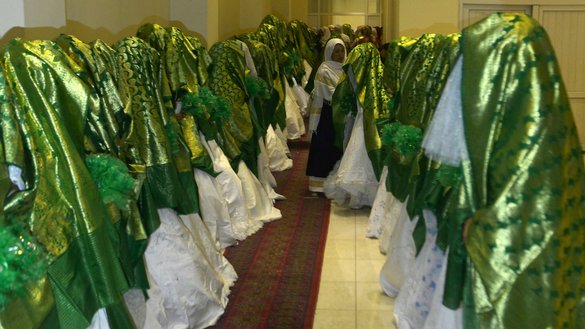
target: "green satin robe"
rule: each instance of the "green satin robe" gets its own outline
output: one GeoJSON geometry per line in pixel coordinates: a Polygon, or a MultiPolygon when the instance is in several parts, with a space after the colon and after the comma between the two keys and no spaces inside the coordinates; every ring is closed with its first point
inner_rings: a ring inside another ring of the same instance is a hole
{"type": "MultiPolygon", "coordinates": [[[[125,152],[119,119],[123,117],[123,107],[116,88],[104,62],[92,52],[91,46],[72,36],[66,35],[60,35],[55,41],[70,58],[75,65],[71,67],[79,78],[85,83],[90,91],[89,97],[91,101],[88,110],[84,144],[86,154],[108,154],[125,162],[125,152]]],[[[148,284],[142,256],[146,248],[147,242],[147,233],[144,227],[135,199],[130,201],[124,209],[120,209],[113,204],[107,204],[112,220],[117,228],[120,240],[120,255],[126,276],[131,287],[148,288],[148,284]]]]}
{"type": "MultiPolygon", "coordinates": [[[[424,134],[433,115],[450,72],[459,54],[459,34],[444,35],[434,34],[425,34],[416,39],[402,38],[391,44],[389,56],[384,74],[386,85],[396,91],[392,95],[397,123],[418,127],[424,134]]],[[[444,199],[449,189],[438,182],[435,176],[441,165],[427,158],[421,150],[415,155],[406,157],[392,147],[388,147],[388,155],[386,159],[388,167],[388,174],[386,182],[387,190],[403,203],[408,197],[407,210],[410,218],[420,216],[413,233],[417,252],[425,242],[426,234],[425,222],[423,218],[423,208],[433,211],[437,217],[439,230],[439,246],[444,247],[446,238],[445,225],[441,218],[441,213],[446,201],[444,199]]]]}
{"type": "MultiPolygon", "coordinates": [[[[145,174],[145,178],[141,198],[152,199],[155,208],[172,208],[183,214],[198,212],[198,196],[190,159],[190,151],[181,135],[179,126],[175,119],[171,93],[160,57],[158,52],[143,40],[136,37],[128,37],[117,42],[113,47],[116,53],[120,72],[119,89],[126,113],[131,119],[124,132],[129,166],[135,170],[145,174]],[[176,149],[171,149],[174,142],[176,149]],[[169,134],[169,129],[175,132],[169,134]]],[[[143,210],[152,214],[152,205],[143,210]]]]}
{"type": "Polygon", "coordinates": [[[243,41],[247,45],[255,65],[258,77],[264,80],[268,86],[270,95],[268,99],[254,98],[254,109],[257,115],[259,128],[259,133],[264,137],[269,126],[273,122],[276,109],[285,100],[280,96],[284,95],[280,81],[280,72],[273,52],[267,45],[255,39],[253,32],[235,37],[237,39],[243,41]]]}
{"type": "MultiPolygon", "coordinates": [[[[398,74],[395,72],[385,72],[388,83],[395,89],[394,96],[395,120],[404,125],[410,125],[421,129],[424,134],[440,98],[444,85],[459,53],[459,34],[449,35],[427,34],[420,37],[411,45],[412,40],[407,39],[403,41],[409,49],[405,58],[400,61],[400,67],[394,67],[399,70],[398,79],[392,77],[398,74]]],[[[417,188],[417,179],[433,166],[420,151],[418,155],[408,158],[404,158],[395,150],[391,149],[387,158],[388,166],[387,189],[397,198],[401,201],[405,201],[407,196],[416,192],[417,188]]],[[[411,218],[415,213],[412,205],[410,209],[411,218]]],[[[411,205],[414,200],[414,195],[409,198],[411,205]]],[[[423,209],[418,209],[419,214],[423,209]]],[[[402,52],[398,47],[398,53],[402,52]]],[[[392,68],[390,62],[388,68],[392,68]]]]}
{"type": "MultiPolygon", "coordinates": [[[[463,70],[462,83],[462,100],[465,135],[470,159],[463,164],[464,179],[459,195],[450,213],[453,226],[458,226],[467,218],[473,218],[465,246],[469,263],[465,265],[464,252],[457,249],[461,236],[455,236],[449,258],[449,274],[465,273],[466,293],[464,314],[466,328],[585,328],[585,203],[585,178],[582,152],[575,124],[555,54],[545,30],[534,20],[526,15],[494,14],[462,31],[463,70]]],[[[457,300],[453,294],[461,287],[461,281],[448,280],[445,289],[445,304],[453,306],[457,300]]]]}
{"type": "Polygon", "coordinates": [[[209,71],[209,86],[215,95],[226,98],[232,107],[232,119],[217,127],[222,139],[220,145],[236,171],[240,160],[243,160],[251,171],[257,175],[258,171],[257,159],[259,154],[258,141],[258,135],[255,131],[248,103],[248,97],[245,84],[246,66],[243,49],[240,40],[228,40],[214,44],[211,48],[209,53],[213,61],[209,71]]]}
{"type": "Polygon", "coordinates": [[[379,121],[386,122],[394,115],[386,109],[388,96],[382,82],[383,74],[383,68],[377,48],[371,43],[365,43],[357,46],[351,50],[343,66],[344,72],[340,78],[332,98],[333,120],[335,132],[335,146],[343,150],[343,143],[345,127],[345,120],[347,113],[356,111],[355,105],[356,99],[363,108],[363,121],[366,149],[373,166],[377,179],[379,179],[384,165],[383,149],[378,129],[379,121]],[[357,92],[354,91],[347,74],[350,67],[356,79],[357,85],[357,92]]]}
{"type": "MultiPolygon", "coordinates": [[[[116,231],[99,196],[97,188],[83,161],[84,147],[84,129],[92,102],[91,92],[72,69],[74,65],[55,43],[48,41],[26,41],[15,39],[8,43],[3,51],[3,69],[12,95],[11,99],[21,136],[24,163],[15,163],[22,167],[25,189],[15,193],[5,200],[4,213],[8,219],[26,224],[32,234],[47,253],[49,265],[46,278],[32,287],[28,298],[21,298],[1,314],[2,328],[34,328],[42,326],[53,328],[87,328],[96,310],[106,307],[111,328],[129,328],[133,326],[122,300],[122,294],[128,287],[119,258],[119,242],[116,231]]],[[[18,139],[7,139],[7,135],[3,133],[3,143],[6,150],[18,150],[18,139]]]]}
{"type": "Polygon", "coordinates": [[[283,38],[280,36],[276,27],[270,24],[262,23],[254,33],[256,39],[265,44],[270,48],[274,55],[276,60],[279,74],[275,76],[274,87],[278,93],[279,101],[274,113],[273,119],[272,123],[275,129],[280,128],[283,132],[286,128],[285,89],[285,83],[287,83],[286,77],[282,68],[286,60],[285,49],[283,42],[283,38]]]}
{"type": "MultiPolygon", "coordinates": [[[[165,28],[157,24],[147,23],[139,28],[137,35],[160,53],[168,86],[173,96],[173,104],[176,105],[186,93],[198,94],[201,86],[207,79],[207,59],[197,57],[202,55],[191,42],[197,38],[188,39],[181,30],[175,27],[165,28]]],[[[185,116],[177,119],[181,127],[181,134],[191,154],[191,162],[193,166],[214,175],[212,161],[207,151],[201,143],[196,122],[192,117],[184,121],[185,116]]],[[[203,48],[204,53],[209,57],[203,48]]],[[[191,116],[189,113],[184,115],[191,116]]]]}
{"type": "Polygon", "coordinates": [[[316,69],[317,60],[318,54],[316,46],[318,39],[316,34],[305,22],[298,20],[293,20],[288,23],[288,28],[291,32],[292,40],[295,46],[299,51],[302,58],[306,60],[311,67],[316,69]]]}

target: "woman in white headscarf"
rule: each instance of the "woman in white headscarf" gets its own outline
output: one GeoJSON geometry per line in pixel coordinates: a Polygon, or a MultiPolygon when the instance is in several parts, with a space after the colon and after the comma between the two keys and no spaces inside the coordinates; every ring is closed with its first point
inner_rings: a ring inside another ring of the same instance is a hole
{"type": "Polygon", "coordinates": [[[335,164],[342,157],[342,151],[334,146],[334,131],[332,117],[331,99],[336,86],[339,79],[342,74],[342,66],[346,56],[346,49],[343,40],[337,38],[333,38],[328,41],[325,47],[324,56],[324,61],[319,67],[315,77],[314,89],[311,95],[311,104],[309,122],[309,137],[311,141],[307,166],[306,175],[309,176],[309,190],[313,192],[323,192],[323,183],[335,164]]]}

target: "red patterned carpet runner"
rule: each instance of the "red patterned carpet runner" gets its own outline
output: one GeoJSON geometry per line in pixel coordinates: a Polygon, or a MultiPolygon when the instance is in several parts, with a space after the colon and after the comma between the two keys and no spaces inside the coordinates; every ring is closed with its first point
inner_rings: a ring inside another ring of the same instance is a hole
{"type": "Polygon", "coordinates": [[[245,329],[280,328],[286,329],[301,328],[312,328],[318,291],[330,210],[330,201],[322,196],[314,196],[308,190],[308,178],[304,175],[308,154],[308,143],[302,140],[288,144],[293,157],[293,168],[283,172],[273,173],[278,183],[277,192],[285,196],[287,200],[277,201],[276,207],[281,210],[283,218],[267,224],[258,232],[244,240],[238,245],[227,249],[225,255],[235,268],[239,277],[229,296],[229,303],[224,314],[213,328],[245,329]]]}

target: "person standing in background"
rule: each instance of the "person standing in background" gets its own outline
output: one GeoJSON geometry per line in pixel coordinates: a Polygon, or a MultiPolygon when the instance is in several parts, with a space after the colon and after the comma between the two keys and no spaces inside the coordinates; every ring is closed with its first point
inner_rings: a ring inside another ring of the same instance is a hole
{"type": "Polygon", "coordinates": [[[338,38],[333,38],[328,41],[325,47],[323,63],[320,65],[316,74],[314,88],[311,94],[311,101],[309,121],[309,130],[310,146],[306,174],[309,178],[309,190],[313,192],[323,192],[323,184],[327,176],[342,155],[342,150],[338,149],[334,146],[334,132],[333,127],[331,102],[332,96],[338,81],[342,73],[342,66],[346,57],[346,49],[343,40],[338,38]]]}

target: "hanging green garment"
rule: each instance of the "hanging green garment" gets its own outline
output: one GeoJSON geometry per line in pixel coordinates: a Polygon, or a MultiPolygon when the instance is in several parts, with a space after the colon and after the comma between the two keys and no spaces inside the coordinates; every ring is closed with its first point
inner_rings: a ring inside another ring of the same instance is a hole
{"type": "Polygon", "coordinates": [[[276,52],[279,57],[279,63],[283,65],[286,60],[286,53],[290,52],[292,45],[287,43],[291,40],[291,36],[285,22],[281,20],[277,17],[273,15],[266,15],[260,23],[257,31],[262,31],[266,33],[268,38],[270,39],[270,43],[264,42],[272,46],[272,49],[276,52]]]}
{"type": "MultiPolygon", "coordinates": [[[[101,101],[107,104],[106,109],[114,109],[121,106],[121,110],[115,111],[121,132],[122,138],[120,149],[125,151],[119,155],[124,157],[124,160],[132,174],[139,182],[144,182],[146,174],[145,165],[138,165],[133,159],[128,156],[127,147],[128,133],[132,124],[131,116],[125,113],[125,106],[121,98],[121,90],[119,90],[121,78],[121,70],[119,65],[116,51],[102,40],[97,40],[90,43],[91,50],[102,78],[104,83],[98,83],[99,89],[103,88],[103,92],[100,97],[101,101]],[[114,86],[105,83],[111,79],[114,86]]],[[[149,190],[148,184],[142,183],[142,187],[137,193],[139,196],[137,202],[138,209],[140,214],[142,225],[147,236],[153,233],[160,225],[160,221],[155,203],[149,190]]]]}
{"type": "Polygon", "coordinates": [[[392,101],[393,109],[399,104],[400,89],[401,86],[400,81],[400,74],[402,65],[412,48],[419,39],[415,38],[403,36],[390,42],[387,51],[387,59],[384,65],[383,83],[392,101]]]}
{"type": "MultiPolygon", "coordinates": [[[[454,236],[450,250],[448,274],[465,273],[466,295],[464,313],[465,326],[469,328],[585,328],[585,255],[585,209],[584,205],[585,185],[582,152],[574,120],[553,48],[545,31],[534,19],[522,14],[495,14],[463,30],[461,39],[463,59],[462,94],[463,120],[469,160],[463,163],[464,177],[460,196],[449,215],[453,226],[458,227],[467,217],[473,220],[464,246],[469,256],[467,266],[460,256],[451,259],[451,254],[460,255],[457,242],[462,236],[454,236]]],[[[458,306],[458,292],[464,283],[447,278],[444,303],[448,306],[458,306]]]]}
{"type": "Polygon", "coordinates": [[[261,24],[254,34],[254,38],[259,41],[268,46],[273,53],[277,64],[278,74],[274,76],[274,87],[278,94],[278,103],[274,113],[273,120],[271,123],[275,129],[280,128],[281,132],[286,130],[285,88],[286,78],[282,68],[287,57],[284,54],[284,47],[282,44],[276,29],[274,26],[267,24],[261,24]]]}
{"type": "Polygon", "coordinates": [[[125,134],[129,166],[145,174],[146,191],[154,200],[156,208],[172,208],[183,214],[198,212],[198,201],[197,190],[190,161],[191,156],[188,148],[181,137],[179,125],[176,121],[171,100],[172,97],[158,52],[143,40],[136,37],[130,37],[121,40],[114,45],[118,60],[120,73],[119,89],[126,113],[132,118],[125,134]]]}
{"type": "MultiPolygon", "coordinates": [[[[157,24],[148,23],[140,27],[137,33],[138,37],[144,40],[160,53],[168,86],[173,96],[173,104],[175,109],[181,101],[187,92],[198,96],[201,84],[199,77],[201,69],[200,62],[196,55],[196,50],[186,36],[177,28],[173,27],[166,29],[157,24]]],[[[189,118],[183,123],[184,115],[177,118],[181,128],[181,134],[191,154],[191,162],[194,166],[215,176],[211,159],[207,151],[203,146],[200,140],[196,122],[193,118],[189,118]]]]}
{"type": "MultiPolygon", "coordinates": [[[[398,63],[387,62],[387,73],[385,70],[385,81],[389,83],[390,88],[397,90],[390,105],[395,109],[397,122],[404,128],[419,129],[421,135],[425,133],[438,103],[445,84],[459,53],[459,34],[444,35],[432,34],[426,34],[417,39],[403,38],[391,45],[390,59],[398,58],[398,63]]],[[[416,146],[418,150],[412,154],[408,155],[396,145],[389,147],[387,160],[388,172],[386,182],[387,190],[403,203],[408,197],[407,212],[411,219],[419,217],[413,233],[417,253],[424,244],[426,236],[425,220],[422,221],[424,208],[432,211],[437,217],[439,228],[443,228],[438,207],[443,205],[443,198],[448,188],[437,181],[436,175],[441,165],[424,156],[420,149],[421,138],[416,146]]]]}
{"type": "MultiPolygon", "coordinates": [[[[25,181],[25,189],[14,193],[5,204],[4,211],[6,218],[25,224],[48,255],[48,270],[45,285],[34,287],[32,299],[18,301],[22,307],[2,314],[3,326],[10,328],[36,327],[41,323],[50,328],[86,328],[97,310],[105,307],[107,311],[109,323],[112,328],[132,328],[133,324],[123,304],[122,293],[129,288],[119,260],[119,242],[116,231],[99,196],[97,188],[85,165],[83,158],[84,129],[92,100],[90,91],[71,69],[73,64],[54,42],[48,41],[25,41],[16,38],[6,45],[3,51],[3,69],[14,98],[15,114],[22,136],[25,159],[22,176],[25,181]],[[43,319],[42,314],[49,314],[43,319]]],[[[13,149],[15,141],[3,140],[4,146],[13,149]]]]}
{"type": "Polygon", "coordinates": [[[227,120],[218,128],[223,140],[220,146],[230,160],[233,168],[237,171],[240,159],[244,161],[248,167],[254,174],[258,174],[257,160],[259,152],[258,145],[258,136],[254,130],[247,98],[245,79],[246,71],[246,65],[241,40],[227,40],[214,44],[211,48],[209,53],[213,61],[209,73],[209,86],[215,95],[226,98],[232,109],[232,120],[227,120]]]}
{"type": "Polygon", "coordinates": [[[186,39],[190,42],[192,48],[191,50],[194,54],[197,61],[197,68],[198,81],[200,86],[207,85],[208,83],[208,69],[211,64],[211,59],[206,48],[202,42],[198,38],[194,36],[186,35],[186,39]]]}
{"type": "Polygon", "coordinates": [[[242,41],[247,45],[255,65],[257,74],[266,84],[268,88],[269,94],[267,98],[254,97],[254,107],[256,111],[260,127],[261,136],[265,136],[267,130],[269,126],[273,121],[275,111],[281,102],[281,98],[276,86],[281,87],[281,83],[278,83],[280,74],[278,68],[276,60],[272,51],[268,46],[261,42],[254,39],[254,34],[250,33],[234,37],[242,41]]]}
{"type": "Polygon", "coordinates": [[[355,33],[351,25],[352,24],[345,23],[347,24],[343,24],[341,28],[342,33],[348,36],[351,44],[352,43],[353,43],[355,39],[355,33]]]}
{"type": "MultiPolygon", "coordinates": [[[[417,39],[413,46],[410,39],[403,40],[406,46],[410,48],[406,57],[401,60],[399,70],[399,78],[396,80],[396,71],[385,72],[388,82],[396,90],[393,103],[396,115],[396,121],[403,125],[409,125],[420,129],[424,133],[432,117],[445,83],[459,53],[458,34],[447,35],[427,34],[417,39]]],[[[404,157],[395,149],[391,149],[387,158],[388,167],[387,188],[398,200],[404,202],[409,194],[419,191],[425,191],[424,185],[417,188],[417,179],[433,166],[420,152],[414,156],[404,157]]],[[[414,212],[414,196],[410,196],[409,201],[409,213],[413,218],[414,212]]],[[[392,52],[390,56],[396,56],[396,52],[392,52]]],[[[423,209],[418,209],[419,214],[423,209]]],[[[399,47],[398,52],[402,52],[399,47]]]]}
{"type": "Polygon", "coordinates": [[[332,99],[333,119],[335,134],[335,144],[339,149],[343,149],[346,115],[350,113],[356,114],[356,99],[363,108],[364,132],[367,153],[373,165],[377,180],[379,179],[384,165],[383,151],[377,125],[379,121],[387,121],[394,115],[385,109],[388,97],[382,83],[383,73],[383,68],[378,51],[372,43],[367,43],[356,46],[349,54],[343,66],[344,73],[339,80],[332,99]],[[355,78],[357,92],[354,92],[349,70],[355,78]]]}
{"type": "Polygon", "coordinates": [[[316,34],[305,22],[298,20],[293,20],[288,23],[288,28],[291,32],[291,34],[295,47],[299,51],[302,58],[307,61],[312,68],[316,68],[317,57],[318,55],[316,46],[318,39],[316,34]]]}
{"type": "MultiPolygon", "coordinates": [[[[12,165],[21,168],[25,168],[23,136],[13,102],[13,96],[2,71],[0,69],[0,108],[1,114],[0,119],[2,139],[0,156],[2,157],[2,166],[0,166],[0,186],[2,194],[0,214],[0,227],[7,229],[13,225],[24,225],[16,218],[9,218],[4,210],[6,203],[10,202],[11,197],[10,193],[14,188],[9,175],[8,166],[12,165]]],[[[0,328],[39,328],[43,323],[58,325],[58,321],[55,317],[55,303],[48,276],[44,276],[36,282],[29,282],[25,291],[20,292],[23,296],[13,297],[4,305],[0,305],[0,328]]]]}
{"type": "MultiPolygon", "coordinates": [[[[115,85],[101,58],[95,56],[89,45],[72,36],[60,35],[55,41],[76,65],[71,68],[86,85],[90,91],[90,102],[85,130],[85,154],[100,155],[95,157],[92,163],[101,162],[103,167],[109,165],[108,158],[103,156],[107,154],[120,160],[125,164],[125,153],[122,133],[118,119],[123,116],[123,107],[115,85]]],[[[142,257],[147,245],[147,234],[136,204],[138,195],[128,195],[132,199],[125,202],[118,201],[119,206],[112,202],[106,204],[117,229],[121,243],[120,255],[126,276],[131,287],[149,288],[142,257]]],[[[115,181],[103,181],[105,172],[99,177],[93,177],[100,186],[100,191],[107,186],[117,185],[115,181]]],[[[117,179],[121,181],[123,177],[118,177],[117,179]]],[[[115,199],[120,199],[121,194],[115,199]]]]}
{"type": "Polygon", "coordinates": [[[140,26],[137,32],[137,37],[145,40],[148,44],[159,52],[169,86],[173,96],[173,103],[175,103],[181,98],[183,94],[188,92],[197,93],[199,88],[198,73],[199,68],[197,59],[193,51],[194,50],[190,43],[179,29],[173,28],[166,29],[158,24],[148,23],[140,26]]]}
{"type": "Polygon", "coordinates": [[[286,24],[288,35],[288,39],[287,44],[289,44],[289,65],[292,65],[291,69],[292,71],[291,77],[294,77],[298,84],[300,85],[306,74],[304,62],[305,61],[313,68],[316,62],[317,52],[315,45],[317,41],[316,35],[305,23],[298,20],[293,20],[286,24]]]}

